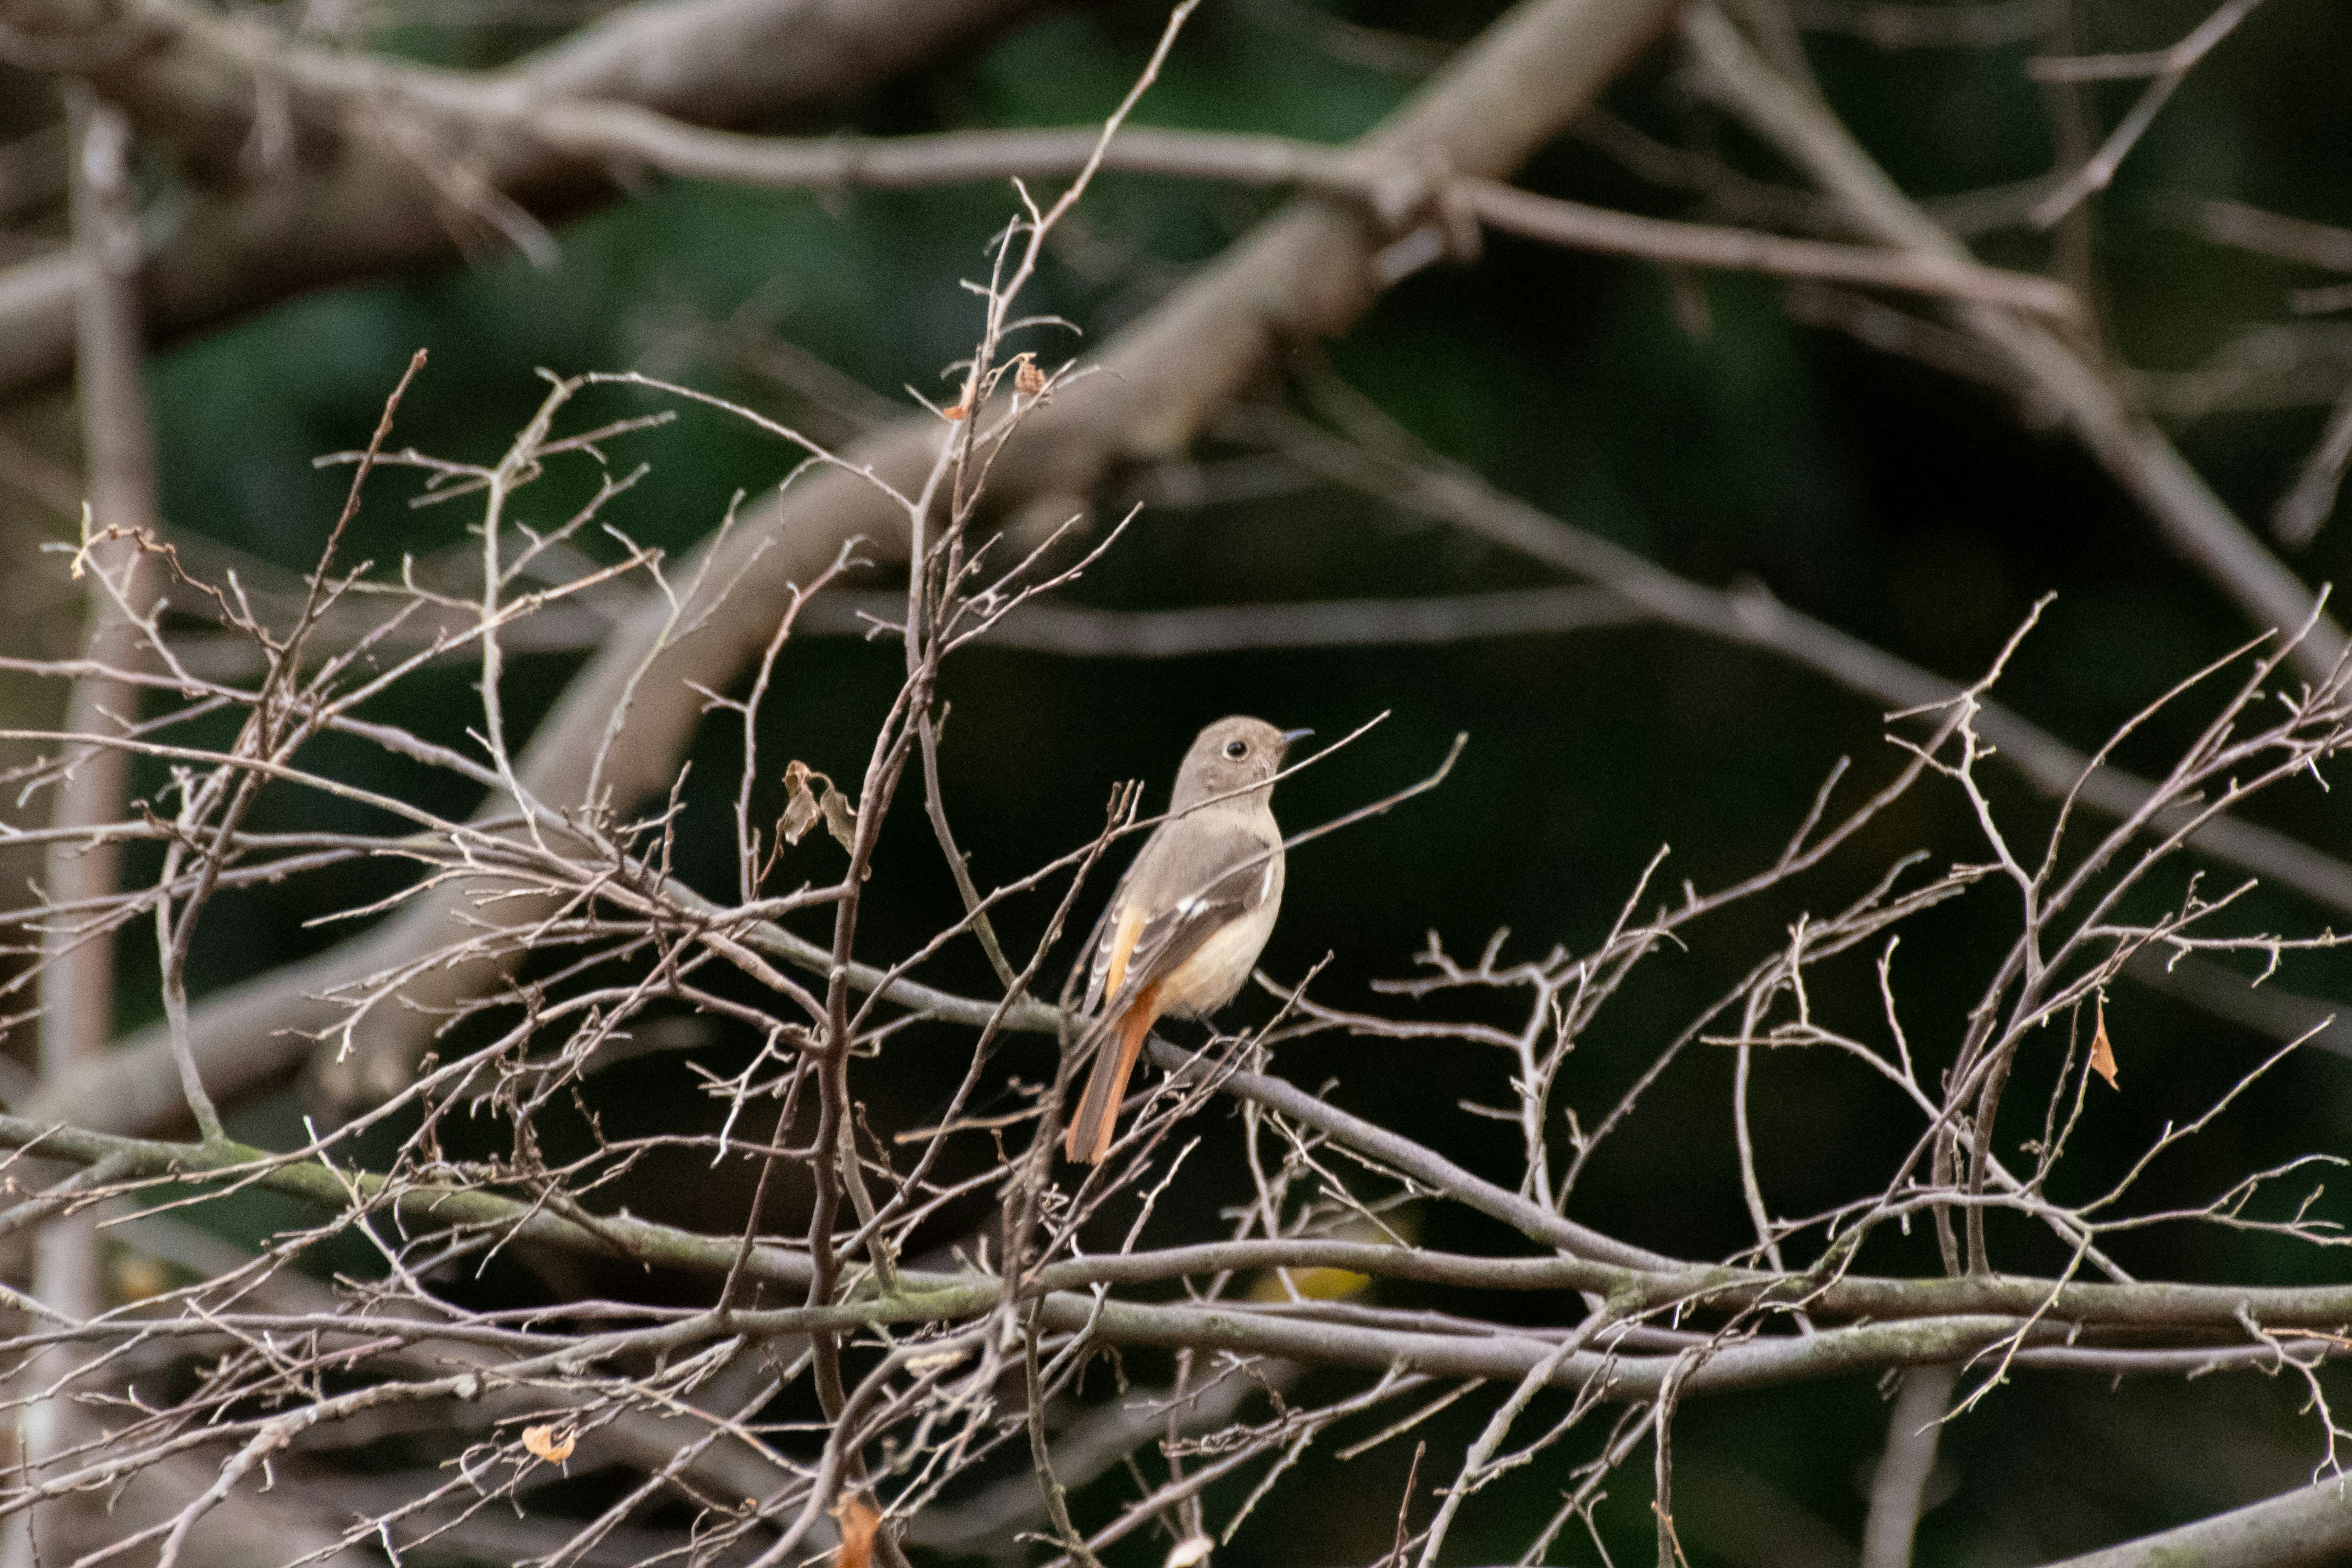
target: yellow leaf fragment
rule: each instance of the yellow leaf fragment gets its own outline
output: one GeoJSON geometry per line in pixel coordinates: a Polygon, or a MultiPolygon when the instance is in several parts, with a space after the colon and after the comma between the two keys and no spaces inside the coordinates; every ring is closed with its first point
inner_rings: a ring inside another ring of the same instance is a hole
{"type": "Polygon", "coordinates": [[[576,1432],[569,1426],[547,1424],[525,1427],[520,1436],[523,1446],[533,1457],[546,1463],[560,1465],[569,1458],[576,1447],[576,1432]]]}
{"type": "Polygon", "coordinates": [[[173,1287],[171,1272],[165,1264],[143,1254],[123,1251],[113,1256],[111,1268],[116,1293],[125,1301],[142,1301],[163,1294],[173,1287]]]}
{"type": "MultiPolygon", "coordinates": [[[[1279,1303],[1294,1300],[1339,1301],[1361,1294],[1372,1281],[1365,1275],[1338,1266],[1277,1268],[1261,1272],[1248,1285],[1248,1298],[1256,1302],[1279,1303]]],[[[1373,1245],[1410,1245],[1419,1233],[1419,1213],[1411,1205],[1391,1210],[1378,1220],[1368,1215],[1350,1218],[1320,1234],[1323,1239],[1373,1245]]]]}
{"type": "Polygon", "coordinates": [[[2113,1089],[2119,1089],[2117,1065],[2104,1017],[2104,994],[2096,999],[2095,1019],[2095,1036],[2090,1047],[2089,1066],[2113,1089]]]}
{"type": "Polygon", "coordinates": [[[1250,1300],[1264,1302],[1285,1302],[1295,1299],[1306,1300],[1338,1300],[1352,1297],[1370,1283],[1368,1276],[1337,1268],[1304,1268],[1269,1269],[1252,1282],[1248,1293],[1250,1300]]]}

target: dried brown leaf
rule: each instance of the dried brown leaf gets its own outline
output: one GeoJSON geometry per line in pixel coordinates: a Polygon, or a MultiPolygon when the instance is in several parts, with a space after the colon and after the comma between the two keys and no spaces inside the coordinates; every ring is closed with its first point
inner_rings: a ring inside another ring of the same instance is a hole
{"type": "Polygon", "coordinates": [[[828,788],[822,797],[821,809],[828,830],[845,850],[855,851],[856,823],[856,809],[839,790],[828,788]]]}
{"type": "Polygon", "coordinates": [[[969,405],[963,402],[950,406],[942,411],[945,418],[951,422],[961,421],[968,417],[971,411],[969,405]]]}
{"type": "Polygon", "coordinates": [[[2112,1089],[2119,1089],[2117,1065],[2104,1017],[2104,995],[2095,999],[2095,1035],[2090,1047],[2089,1065],[2112,1089]]]}
{"type": "Polygon", "coordinates": [[[1019,359],[1014,370],[1014,383],[1016,391],[1023,395],[1037,397],[1046,390],[1047,379],[1045,373],[1028,356],[1024,355],[1019,359]]]}
{"type": "Polygon", "coordinates": [[[779,831],[788,844],[796,846],[824,813],[810,780],[824,777],[814,773],[803,763],[796,760],[788,764],[782,778],[790,795],[779,826],[779,831]]]}

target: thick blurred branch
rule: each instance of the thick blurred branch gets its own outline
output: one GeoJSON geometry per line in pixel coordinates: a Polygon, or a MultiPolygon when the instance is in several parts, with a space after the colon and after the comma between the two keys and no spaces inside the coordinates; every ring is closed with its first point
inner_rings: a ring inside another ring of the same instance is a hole
{"type": "MultiPolygon", "coordinates": [[[[129,669],[142,663],[135,614],[152,595],[132,535],[156,526],[152,439],[142,379],[143,354],[137,304],[130,285],[138,252],[129,185],[130,131],[121,111],[84,89],[73,94],[75,257],[88,281],[74,320],[81,359],[79,403],[88,490],[84,553],[75,569],[89,589],[84,656],[92,665],[129,669]]],[[[42,988],[42,1071],[58,1078],[104,1049],[111,1035],[114,994],[110,938],[85,935],[68,927],[49,932],[42,988]]],[[[58,827],[97,827],[123,816],[131,757],[117,748],[89,745],[68,752],[52,823],[58,827]]],[[[49,850],[46,881],[53,902],[100,898],[115,890],[119,853],[110,841],[83,846],[62,843],[49,850]]],[[[91,735],[121,732],[135,719],[140,695],[131,683],[91,674],[74,682],[64,729],[91,735]]]]}
{"type": "MultiPolygon", "coordinates": [[[[133,535],[155,525],[153,443],[142,379],[143,347],[132,281],[139,246],[130,185],[130,129],[120,110],[81,87],[68,97],[73,258],[84,279],[72,323],[79,343],[79,412],[89,493],[76,571],[87,586],[83,658],[100,668],[131,669],[142,664],[138,617],[154,591],[133,535]]],[[[61,1085],[103,1058],[112,1036],[116,1000],[113,931],[101,919],[54,916],[43,934],[37,1047],[41,1084],[61,1085]]],[[[46,852],[45,886],[52,903],[89,906],[117,891],[120,843],[97,832],[125,816],[131,756],[114,746],[68,747],[54,788],[53,828],[92,830],[89,839],[59,838],[46,852]]],[[[103,1305],[96,1216],[87,1210],[46,1220],[36,1240],[33,1292],[47,1308],[78,1321],[93,1318],[103,1305]]],[[[137,720],[140,692],[136,685],[93,672],[73,681],[63,728],[70,734],[120,734],[137,720]]],[[[22,1421],[23,1460],[37,1467],[75,1440],[76,1411],[68,1400],[50,1399],[33,1405],[22,1421]]],[[[37,1562],[48,1517],[30,1514],[10,1523],[5,1545],[12,1563],[37,1562]]],[[[59,1345],[35,1358],[24,1375],[32,1388],[59,1381],[81,1352],[59,1345]]]]}
{"type": "Polygon", "coordinates": [[[2227,965],[2189,955],[2163,956],[2152,952],[2135,956],[2125,973],[2152,990],[2176,997],[2209,1014],[2279,1040],[2303,1040],[2314,1047],[2352,1057],[2352,1019],[2347,1019],[2343,1006],[2289,992],[2273,984],[2260,984],[2227,965]]]}
{"type": "Polygon", "coordinates": [[[2291,489],[2275,505],[2272,526],[2278,540],[2293,548],[2306,545],[2315,538],[2335,509],[2347,465],[2352,465],[2352,392],[2338,397],[2326,420],[2321,435],[2304,462],[2291,489]]]}
{"type": "MultiPolygon", "coordinates": [[[[2219,1359],[2236,1348],[2278,1359],[2275,1346],[2247,1343],[2249,1330],[2331,1329],[2352,1319],[2352,1285],[2258,1286],[2159,1281],[2092,1282],[1999,1275],[1949,1277],[1825,1276],[1683,1261],[1627,1244],[1528,1205],[1494,1202],[1500,1192],[1398,1133],[1359,1139],[1346,1112],[1299,1123],[1382,1162],[1402,1158],[1430,1192],[1491,1214],[1549,1252],[1505,1258],[1309,1237],[1209,1243],[1075,1258],[1039,1266],[1024,1284],[1031,1294],[1066,1293],[1082,1322],[1093,1284],[1135,1285],[1242,1270],[1331,1269],[1474,1289],[1607,1296],[1620,1316],[1678,1305],[1690,1311],[1801,1302],[1809,1313],[1867,1325],[1968,1318],[2218,1335],[2190,1353],[2219,1359]]],[[[0,1150],[37,1146],[61,1162],[89,1165],[109,1161],[117,1178],[250,1186],[336,1213],[355,1203],[430,1231],[471,1228],[593,1257],[612,1257],[684,1273],[719,1277],[738,1264],[740,1237],[703,1234],[621,1213],[596,1215],[480,1189],[350,1170],[246,1146],[148,1140],[50,1126],[0,1114],[0,1150]]],[[[823,1323],[923,1321],[982,1313],[1003,1297],[1002,1276],[902,1268],[895,1294],[868,1280],[853,1298],[818,1310],[783,1309],[744,1320],[783,1333],[823,1323]]],[[[1280,1079],[1236,1072],[1218,1082],[1218,1091],[1292,1115],[1320,1101],[1280,1079]]],[[[742,1260],[746,1273],[786,1286],[805,1284],[812,1266],[807,1251],[762,1240],[742,1260]]],[[[438,1320],[383,1320],[385,1331],[426,1342],[453,1329],[438,1320]]],[[[2305,1348],[2318,1357],[2352,1351],[2325,1333],[2305,1348]]],[[[1191,1066],[1193,1055],[1168,1047],[1154,1058],[1191,1066]]]]}
{"type": "Polygon", "coordinates": [[[2352,1551],[2352,1479],[2336,1475],[2305,1488],[2158,1533],[2046,1564],[2044,1568],[2164,1568],[2172,1563],[2194,1563],[2199,1568],[2315,1568],[2344,1562],[2352,1551]]]}
{"type": "Polygon", "coordinates": [[[1872,1480],[1861,1563],[1862,1568],[1910,1568],[1916,1531],[1958,1368],[1949,1364],[1913,1367],[1904,1373],[1889,1420],[1887,1443],[1872,1480]]]}
{"type": "MultiPolygon", "coordinates": [[[[585,168],[655,169],[683,177],[777,188],[906,187],[1074,174],[1095,153],[1095,129],[970,131],[878,141],[854,138],[772,139],[711,131],[633,102],[484,90],[473,81],[280,46],[268,64],[321,107],[341,101],[347,115],[412,117],[444,141],[473,150],[533,144],[585,168]]],[[[1397,227],[1423,214],[1561,245],[1670,264],[1749,270],[1967,299],[2063,318],[2079,317],[2079,304],[2064,285],[1961,259],[1643,216],[1521,192],[1496,181],[1275,136],[1131,128],[1113,142],[1103,168],[1254,185],[1288,185],[1365,203],[1384,224],[1397,227]]],[[[224,26],[198,14],[173,23],[191,34],[224,26]]],[[[241,29],[221,34],[228,52],[253,52],[241,29]]],[[[481,199],[521,182],[499,179],[492,169],[481,199]]],[[[1431,258],[1461,240],[1441,233],[1431,258]]],[[[176,0],[146,0],[160,16],[176,0]]]]}
{"type": "MultiPolygon", "coordinates": [[[[1363,202],[1384,223],[1396,226],[1423,214],[1580,249],[1659,262],[1829,280],[1969,300],[2063,318],[2080,317],[2080,303],[2063,284],[1963,259],[1790,237],[1759,231],[1654,218],[1524,192],[1493,179],[1448,174],[1404,163],[1384,163],[1352,151],[1272,136],[1138,127],[1122,131],[1103,156],[1105,169],[1254,185],[1286,185],[1363,202]]],[[[843,139],[781,141],[705,131],[623,104],[555,103],[534,106],[516,123],[529,133],[577,156],[640,163],[680,176],[777,188],[905,187],[1074,174],[1093,153],[1097,133],[1088,129],[960,132],[886,141],[843,139]]],[[[1455,237],[1435,233],[1439,255],[1455,237]]]]}
{"type": "MultiPolygon", "coordinates": [[[[1692,1393],[1755,1386],[1868,1369],[1961,1360],[2009,1340],[2024,1345],[2018,1363],[2033,1366],[2042,1346],[2059,1352],[2048,1364],[2097,1373],[2179,1368],[2181,1353],[2138,1331],[2161,1325],[2199,1339],[2186,1352],[2202,1365],[2280,1363],[2275,1345],[2246,1345],[2249,1324],[2272,1332],[2339,1324],[2347,1317],[2347,1287],[2259,1288],[2164,1283],[2073,1284],[2027,1278],[1824,1279],[1659,1259],[1654,1268],[1559,1257],[1494,1258],[1394,1247],[1304,1238],[1205,1245],[1076,1258],[1039,1268],[1028,1282],[1045,1325],[1117,1343],[1209,1348],[1319,1363],[1518,1379],[1559,1351],[1556,1336],[1433,1332],[1299,1315],[1277,1304],[1156,1304],[1097,1299],[1088,1285],[1139,1283],[1255,1268],[1328,1268],[1477,1289],[1586,1292],[1612,1301],[1585,1337],[1604,1347],[1559,1359],[1547,1381],[1622,1400],[1654,1397],[1698,1334],[1634,1337],[1633,1346],[1666,1345],[1667,1353],[1637,1354],[1612,1344],[1610,1320],[1682,1302],[1689,1311],[1780,1300],[1853,1322],[1808,1334],[1748,1336],[1717,1350],[1680,1386],[1692,1393]],[[2101,1327],[2132,1331],[2129,1343],[2111,1348],[2085,1342],[2101,1327]]],[[[519,1239],[717,1278],[736,1265],[740,1242],[616,1215],[559,1216],[534,1201],[432,1184],[403,1183],[229,1144],[172,1143],[48,1128],[0,1115],[0,1148],[39,1142],[64,1160],[115,1159],[121,1171],[151,1178],[236,1179],[334,1211],[355,1201],[421,1229],[488,1226],[519,1239]]],[[[868,1283],[856,1296],[828,1306],[708,1312],[646,1331],[672,1351],[740,1332],[761,1340],[817,1330],[984,1318],[1004,1295],[998,1276],[904,1270],[895,1293],[868,1283]]],[[[807,1252],[762,1243],[745,1257],[746,1274],[785,1286],[806,1284],[814,1266],[807,1252]]],[[[376,1318],[369,1326],[387,1337],[426,1342],[460,1331],[446,1322],[376,1318]]],[[[2307,1336],[2294,1359],[2341,1353],[2332,1333],[2307,1336]]]]}
{"type": "MultiPolygon", "coordinates": [[[[65,0],[0,0],[0,58],[31,40],[68,61],[131,114],[138,129],[173,146],[197,184],[170,233],[150,253],[139,278],[149,333],[168,337],[318,288],[457,254],[483,241],[544,247],[543,226],[612,190],[608,167],[495,129],[519,104],[543,100],[607,99],[716,126],[805,113],[840,102],[1034,8],[1038,0],[645,0],[506,68],[482,74],[440,70],[289,42],[256,23],[163,0],[129,0],[103,17],[65,0]]],[[[0,270],[0,395],[51,379],[71,363],[74,263],[61,255],[0,270]]]]}

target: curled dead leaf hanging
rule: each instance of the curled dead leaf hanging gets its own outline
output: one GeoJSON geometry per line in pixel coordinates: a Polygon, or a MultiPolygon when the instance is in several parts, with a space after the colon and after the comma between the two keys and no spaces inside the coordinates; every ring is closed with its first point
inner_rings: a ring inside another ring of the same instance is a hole
{"type": "Polygon", "coordinates": [[[787,844],[796,846],[814,824],[823,820],[832,837],[846,850],[855,849],[856,806],[824,775],[795,759],[786,766],[782,781],[788,792],[787,805],[778,825],[778,833],[787,844]]]}
{"type": "Polygon", "coordinates": [[[845,850],[854,851],[856,843],[856,813],[841,791],[828,788],[821,802],[822,813],[829,832],[845,850]]]}
{"type": "Polygon", "coordinates": [[[2096,997],[2095,1011],[2095,1035],[2090,1047],[2089,1065],[2112,1089],[2119,1089],[2116,1061],[2104,1019],[2104,993],[2096,997]]]}
{"type": "Polygon", "coordinates": [[[786,768],[782,780],[788,792],[787,805],[780,820],[778,831],[787,843],[795,846],[820,816],[820,806],[810,784],[812,771],[803,763],[794,759],[786,768]]]}

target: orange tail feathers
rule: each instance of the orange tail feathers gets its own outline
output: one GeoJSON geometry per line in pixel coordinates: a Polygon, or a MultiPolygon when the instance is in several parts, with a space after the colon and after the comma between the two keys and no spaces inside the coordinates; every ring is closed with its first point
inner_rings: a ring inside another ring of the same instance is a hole
{"type": "Polygon", "coordinates": [[[1065,1143],[1066,1157],[1072,1162],[1097,1165],[1103,1161],[1113,1140],[1117,1115],[1144,1041],[1160,1013],[1156,985],[1137,997],[1118,1022],[1117,1050],[1107,1038],[1094,1063],[1077,1111],[1067,1128],[1065,1143]]]}

